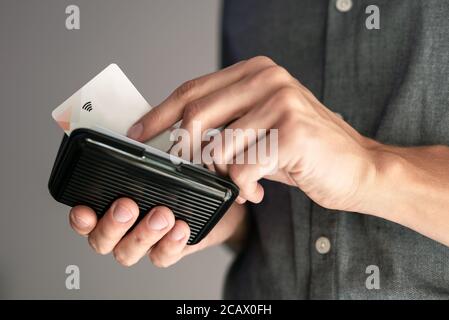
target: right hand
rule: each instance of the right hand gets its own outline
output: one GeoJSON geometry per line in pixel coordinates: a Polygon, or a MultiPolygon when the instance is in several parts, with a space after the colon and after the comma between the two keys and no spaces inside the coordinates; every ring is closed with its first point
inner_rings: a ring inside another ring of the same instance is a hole
{"type": "Polygon", "coordinates": [[[115,201],[102,218],[98,220],[94,211],[86,206],[77,206],[72,208],[69,215],[70,225],[77,233],[88,238],[89,245],[98,253],[103,255],[113,252],[115,259],[124,266],[130,266],[138,262],[143,256],[148,255],[153,264],[159,267],[167,267],[175,263],[185,256],[208,247],[228,241],[238,242],[244,233],[246,210],[245,206],[234,203],[228,211],[212,230],[200,243],[193,245],[187,245],[190,230],[186,222],[180,220],[176,220],[171,210],[164,206],[155,207],[127,234],[128,230],[133,226],[139,214],[138,205],[129,198],[122,198],[115,201]]]}

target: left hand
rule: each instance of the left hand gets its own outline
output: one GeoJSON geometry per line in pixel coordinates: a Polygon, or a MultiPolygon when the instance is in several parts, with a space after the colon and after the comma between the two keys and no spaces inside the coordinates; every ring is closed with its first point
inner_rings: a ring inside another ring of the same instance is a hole
{"type": "Polygon", "coordinates": [[[246,217],[247,213],[245,206],[234,204],[205,238],[195,245],[186,245],[190,232],[188,224],[181,220],[176,220],[172,211],[168,207],[158,206],[153,208],[136,224],[139,213],[138,205],[132,200],[128,198],[120,198],[115,201],[103,216],[99,220],[93,209],[82,205],[76,206],[71,209],[69,216],[69,222],[74,231],[80,235],[87,237],[89,244],[96,253],[104,255],[113,252],[115,260],[124,266],[131,266],[138,262],[142,257],[147,255],[154,265],[161,267],[167,267],[177,262],[185,256],[215,245],[221,244],[225,242],[236,249],[244,242],[247,231],[246,217]]]}
{"type": "MultiPolygon", "coordinates": [[[[369,198],[369,190],[376,177],[376,169],[374,151],[377,143],[361,135],[353,128],[318,101],[311,92],[285,70],[266,57],[255,57],[214,73],[186,82],[178,88],[164,101],[147,114],[128,131],[129,137],[141,141],[148,139],[167,129],[181,119],[181,127],[192,133],[194,121],[200,121],[202,129],[217,128],[228,124],[227,129],[278,129],[278,156],[275,164],[278,169],[273,175],[266,175],[261,164],[233,164],[217,167],[229,175],[240,188],[240,199],[258,203],[263,199],[263,188],[258,182],[262,177],[298,187],[317,203],[327,208],[351,211],[357,211],[369,198]]],[[[233,150],[225,146],[224,154],[228,157],[247,151],[243,145],[233,150]]]]}

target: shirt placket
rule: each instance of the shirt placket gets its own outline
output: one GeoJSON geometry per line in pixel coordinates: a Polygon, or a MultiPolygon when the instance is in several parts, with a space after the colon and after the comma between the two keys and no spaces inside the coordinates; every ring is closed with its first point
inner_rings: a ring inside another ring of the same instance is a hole
{"type": "MultiPolygon", "coordinates": [[[[353,64],[346,62],[351,58],[352,52],[351,44],[354,38],[354,21],[358,19],[354,17],[359,4],[356,0],[331,0],[329,3],[326,34],[323,88],[322,102],[339,116],[347,121],[352,117],[351,110],[343,109],[337,102],[336,90],[345,90],[345,81],[349,81],[354,72],[353,64]]],[[[311,260],[310,269],[310,281],[309,294],[311,299],[338,299],[338,279],[336,275],[338,271],[338,255],[337,236],[338,212],[326,209],[316,204],[312,204],[311,209],[310,254],[311,260]]]]}

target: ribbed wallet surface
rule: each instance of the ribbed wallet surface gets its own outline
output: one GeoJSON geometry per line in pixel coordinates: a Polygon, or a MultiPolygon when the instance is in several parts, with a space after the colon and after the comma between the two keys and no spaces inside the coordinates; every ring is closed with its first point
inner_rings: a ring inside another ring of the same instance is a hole
{"type": "Polygon", "coordinates": [[[207,177],[198,177],[198,173],[188,168],[181,168],[180,172],[170,170],[164,171],[162,166],[153,171],[152,165],[129,157],[124,153],[102,148],[95,144],[83,142],[80,146],[71,149],[70,156],[59,157],[59,173],[52,174],[50,185],[51,192],[58,201],[71,206],[82,204],[90,206],[99,214],[104,214],[114,200],[121,197],[129,197],[136,201],[139,207],[141,217],[153,207],[159,205],[167,206],[172,210],[176,218],[186,221],[189,225],[191,232],[188,244],[193,244],[199,241],[221,217],[233,201],[236,195],[223,186],[217,185],[213,178],[208,184],[207,177]]]}

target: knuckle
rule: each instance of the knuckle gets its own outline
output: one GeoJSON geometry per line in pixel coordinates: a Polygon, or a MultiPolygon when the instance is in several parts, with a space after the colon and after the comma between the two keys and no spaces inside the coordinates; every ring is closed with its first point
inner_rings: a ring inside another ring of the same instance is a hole
{"type": "Polygon", "coordinates": [[[280,66],[276,65],[272,65],[265,68],[260,71],[253,76],[249,80],[249,86],[252,88],[259,88],[262,84],[267,83],[275,85],[275,84],[286,83],[290,82],[292,78],[286,69],[280,66]]]}
{"type": "Polygon", "coordinates": [[[163,119],[162,117],[161,110],[159,107],[156,107],[152,109],[144,116],[143,121],[145,123],[151,124],[152,125],[155,123],[161,123],[163,119]]]}
{"type": "Polygon", "coordinates": [[[298,99],[298,95],[295,89],[287,87],[285,87],[276,92],[274,96],[275,102],[273,102],[285,112],[289,113],[292,111],[296,110],[297,108],[300,104],[298,99]]]}
{"type": "Polygon", "coordinates": [[[297,92],[293,88],[285,87],[283,88],[282,88],[276,92],[275,97],[280,102],[291,102],[297,99],[297,92]]]}
{"type": "Polygon", "coordinates": [[[127,258],[117,250],[114,250],[113,253],[115,260],[121,265],[125,267],[129,267],[133,265],[134,263],[134,262],[127,258]]]}
{"type": "Polygon", "coordinates": [[[266,56],[260,55],[261,56],[256,56],[247,61],[247,62],[260,66],[266,66],[273,65],[275,64],[273,60],[270,58],[266,56]]]}
{"type": "Polygon", "coordinates": [[[149,242],[148,237],[149,239],[148,235],[141,231],[135,230],[133,238],[134,238],[134,241],[137,246],[141,246],[145,245],[149,242]]]}
{"type": "Polygon", "coordinates": [[[264,70],[267,72],[267,76],[268,76],[272,79],[287,80],[291,80],[291,77],[288,71],[283,67],[278,65],[274,65],[267,68],[264,70]]]}
{"type": "Polygon", "coordinates": [[[106,255],[110,253],[111,251],[111,250],[103,246],[99,246],[97,250],[97,253],[101,255],[106,255]]]}
{"type": "Polygon", "coordinates": [[[150,253],[149,257],[153,265],[159,268],[168,268],[171,264],[165,259],[163,259],[158,255],[150,253]]]}
{"type": "Polygon", "coordinates": [[[104,246],[100,245],[96,240],[90,237],[88,239],[89,244],[97,254],[104,255],[108,254],[110,251],[109,249],[104,246]]]}
{"type": "Polygon", "coordinates": [[[189,101],[192,97],[198,84],[198,80],[197,79],[193,79],[185,82],[175,90],[174,94],[177,99],[180,100],[185,101],[189,101]]]}

